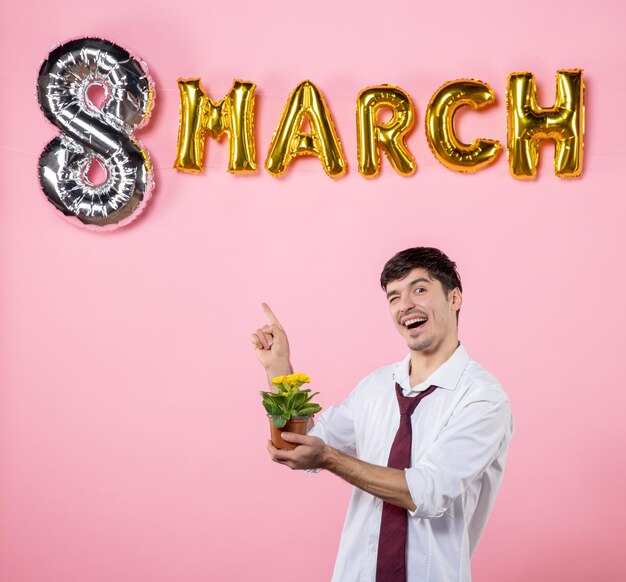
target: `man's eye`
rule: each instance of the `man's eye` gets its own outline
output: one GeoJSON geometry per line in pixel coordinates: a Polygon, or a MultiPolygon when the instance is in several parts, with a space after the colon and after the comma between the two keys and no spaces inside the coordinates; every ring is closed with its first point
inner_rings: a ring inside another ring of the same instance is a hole
{"type": "Polygon", "coordinates": [[[415,293],[422,293],[426,291],[426,289],[424,288],[419,287],[415,289],[415,293]]]}
{"type": "Polygon", "coordinates": [[[390,304],[393,303],[398,300],[398,296],[394,296],[389,298],[389,302],[390,304]]]}

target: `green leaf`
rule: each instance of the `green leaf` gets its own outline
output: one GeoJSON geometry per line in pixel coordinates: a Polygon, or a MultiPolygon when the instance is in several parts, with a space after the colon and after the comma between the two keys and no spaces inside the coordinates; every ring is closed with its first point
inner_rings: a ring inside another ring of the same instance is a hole
{"type": "Polygon", "coordinates": [[[286,418],[280,415],[272,418],[272,422],[276,428],[283,428],[288,420],[286,418]]]}
{"type": "Polygon", "coordinates": [[[308,395],[303,392],[299,392],[294,395],[295,396],[292,403],[292,408],[297,409],[303,405],[307,402],[307,396],[308,395]]]}
{"type": "Polygon", "coordinates": [[[308,395],[305,401],[305,402],[309,402],[312,398],[319,394],[319,392],[315,392],[315,393],[308,395]]]}
{"type": "Polygon", "coordinates": [[[281,395],[273,393],[264,393],[263,401],[264,405],[271,404],[275,406],[279,406],[281,402],[282,402],[284,398],[281,395]]]}
{"type": "Polygon", "coordinates": [[[271,403],[264,403],[264,406],[269,415],[279,415],[281,411],[279,407],[271,403]]]}
{"type": "Polygon", "coordinates": [[[289,410],[293,409],[294,405],[295,402],[298,397],[298,393],[297,392],[289,396],[285,404],[285,407],[289,410]]]}
{"type": "Polygon", "coordinates": [[[314,404],[304,407],[303,407],[297,411],[297,415],[300,416],[310,416],[315,414],[321,410],[321,406],[317,405],[318,404],[314,404]]]}

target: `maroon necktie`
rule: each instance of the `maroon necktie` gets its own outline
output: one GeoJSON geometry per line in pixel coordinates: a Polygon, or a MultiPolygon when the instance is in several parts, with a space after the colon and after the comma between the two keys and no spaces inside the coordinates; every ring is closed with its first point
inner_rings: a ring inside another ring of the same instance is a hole
{"type": "MultiPolygon", "coordinates": [[[[376,577],[376,582],[406,582],[406,545],[408,521],[407,510],[384,501],[383,506],[378,551],[376,577]]],[[[404,470],[410,466],[410,462],[412,439],[411,415],[421,400],[435,390],[436,386],[432,385],[426,390],[413,397],[407,397],[402,394],[402,388],[396,383],[396,391],[400,412],[400,424],[390,451],[388,467],[404,470]]]]}

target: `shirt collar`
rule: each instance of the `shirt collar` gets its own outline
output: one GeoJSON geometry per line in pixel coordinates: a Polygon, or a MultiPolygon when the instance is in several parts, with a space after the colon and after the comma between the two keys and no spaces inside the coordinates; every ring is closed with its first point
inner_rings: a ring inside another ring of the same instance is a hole
{"type": "Polygon", "coordinates": [[[445,362],[426,379],[421,383],[411,388],[409,377],[410,352],[397,366],[393,374],[393,380],[400,385],[404,392],[419,392],[424,390],[433,385],[449,390],[455,389],[461,377],[470,358],[463,345],[460,343],[455,351],[446,362],[445,362]]]}

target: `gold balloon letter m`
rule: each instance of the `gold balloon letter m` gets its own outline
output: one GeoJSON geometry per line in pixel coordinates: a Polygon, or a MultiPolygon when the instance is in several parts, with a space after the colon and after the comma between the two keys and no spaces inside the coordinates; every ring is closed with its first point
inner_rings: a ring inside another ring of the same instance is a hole
{"type": "Polygon", "coordinates": [[[581,70],[562,70],[557,72],[557,85],[556,100],[553,108],[542,108],[538,106],[534,76],[530,73],[514,73],[509,76],[507,91],[508,129],[508,153],[511,174],[517,178],[527,179],[536,177],[538,157],[538,143],[546,138],[556,141],[554,166],[556,175],[563,178],[579,176],[582,170],[584,121],[584,86],[581,70]]]}
{"type": "Polygon", "coordinates": [[[200,79],[178,80],[180,95],[180,122],[175,169],[197,173],[202,171],[206,135],[208,131],[213,139],[219,140],[225,132],[229,138],[229,172],[236,173],[256,171],[254,132],[253,124],[254,118],[254,84],[236,80],[227,96],[217,103],[210,99],[203,90],[200,79]]]}

